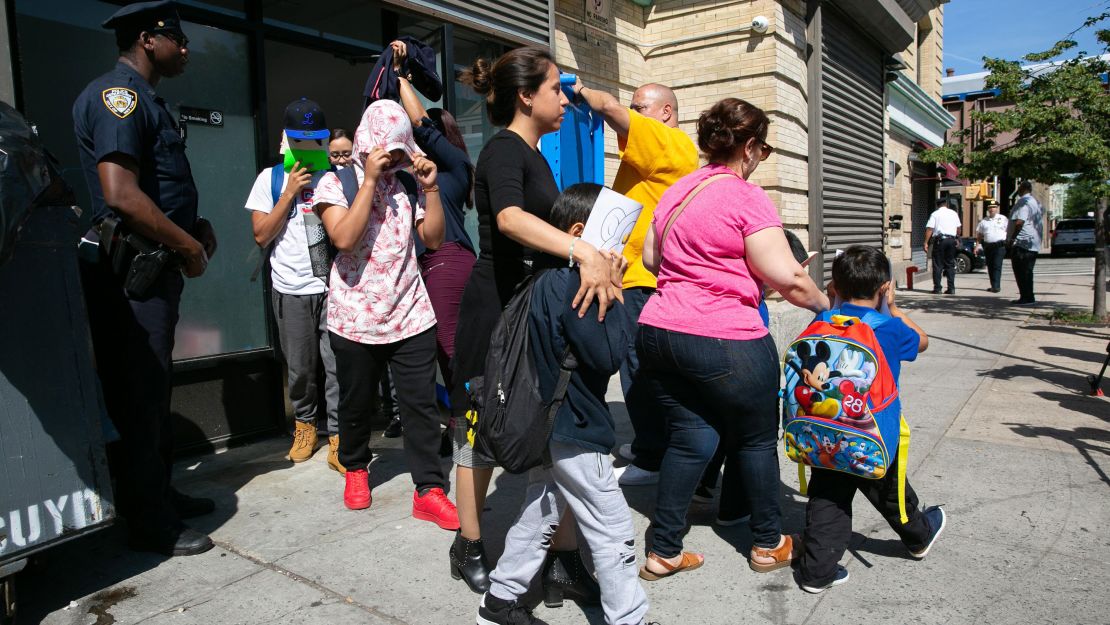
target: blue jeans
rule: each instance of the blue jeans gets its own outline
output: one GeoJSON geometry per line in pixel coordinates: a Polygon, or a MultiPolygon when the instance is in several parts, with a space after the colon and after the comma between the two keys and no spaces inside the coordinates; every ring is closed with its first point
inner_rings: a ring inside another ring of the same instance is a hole
{"type": "Polygon", "coordinates": [[[774,342],[770,336],[751,340],[727,340],[698,336],[640,325],[636,345],[642,374],[668,424],[669,441],[662,460],[653,525],[652,551],[663,558],[677,556],[682,550],[682,534],[686,527],[686,515],[694,491],[719,444],[737,469],[726,472],[722,490],[735,492],[746,499],[751,512],[750,526],[755,547],[774,548],[779,544],[781,529],[779,502],[780,482],[777,455],[779,370],[774,342]]]}
{"type": "MultiPolygon", "coordinates": [[[[638,378],[639,366],[635,345],[636,333],[631,333],[628,353],[619,370],[622,388],[629,417],[634,433],[632,444],[633,464],[648,471],[658,471],[666,445],[666,424],[661,410],[655,402],[655,398],[644,381],[638,378]]],[[[623,310],[631,327],[637,327],[641,313],[648,299],[656,290],[644,287],[624,289],[624,303],[623,310]]]]}

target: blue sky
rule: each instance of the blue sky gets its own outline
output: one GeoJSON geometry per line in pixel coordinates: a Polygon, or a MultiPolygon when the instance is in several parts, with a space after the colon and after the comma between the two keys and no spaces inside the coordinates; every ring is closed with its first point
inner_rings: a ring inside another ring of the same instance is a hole
{"type": "MultiPolygon", "coordinates": [[[[1055,43],[1083,24],[1086,18],[1110,10],[1110,1],[1104,0],[951,0],[944,8],[944,64],[962,74],[983,71],[981,57],[986,56],[1016,61],[1029,52],[1048,50],[1055,43]]],[[[1075,36],[1079,46],[1068,53],[1074,56],[1076,50],[1085,50],[1089,55],[1102,52],[1095,38],[1093,28],[1087,28],[1075,36]]],[[[1105,20],[1098,27],[1110,29],[1110,20],[1105,20]]]]}

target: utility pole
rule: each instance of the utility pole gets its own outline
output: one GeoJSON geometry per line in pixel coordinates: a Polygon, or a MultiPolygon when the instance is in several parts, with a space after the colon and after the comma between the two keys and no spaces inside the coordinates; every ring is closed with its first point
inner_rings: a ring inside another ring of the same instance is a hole
{"type": "Polygon", "coordinates": [[[1107,259],[1107,211],[1108,199],[1104,197],[1099,200],[1095,215],[1096,254],[1095,259],[1094,294],[1093,314],[1099,320],[1104,320],[1107,314],[1106,305],[1107,259]]]}

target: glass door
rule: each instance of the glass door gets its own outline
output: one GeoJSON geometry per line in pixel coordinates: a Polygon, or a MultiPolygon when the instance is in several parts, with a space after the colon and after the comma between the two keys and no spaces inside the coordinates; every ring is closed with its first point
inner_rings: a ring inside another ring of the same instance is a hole
{"type": "Polygon", "coordinates": [[[200,198],[198,213],[213,224],[220,244],[204,276],[189,281],[183,297],[174,353],[175,361],[266,348],[270,345],[261,279],[250,280],[260,254],[254,242],[250,219],[244,205],[257,173],[254,117],[250,90],[251,78],[247,35],[186,22],[183,27],[190,39],[190,61],[184,75],[160,83],[157,90],[184,128],[188,155],[200,198]]]}

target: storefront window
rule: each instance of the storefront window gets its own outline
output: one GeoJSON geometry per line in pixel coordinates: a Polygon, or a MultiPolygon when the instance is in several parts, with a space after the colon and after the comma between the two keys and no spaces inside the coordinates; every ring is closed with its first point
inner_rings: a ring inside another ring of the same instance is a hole
{"type": "Polygon", "coordinates": [[[361,0],[313,0],[309,2],[263,2],[263,23],[308,35],[327,38],[328,40],[360,46],[368,45],[379,49],[383,44],[383,11],[378,3],[361,0]]]}
{"type": "Polygon", "coordinates": [[[177,5],[191,6],[228,15],[239,17],[245,17],[244,4],[245,0],[177,0],[177,5]]]}
{"type": "MultiPolygon", "coordinates": [[[[492,61],[514,46],[491,40],[486,36],[479,33],[456,27],[454,31],[454,58],[455,66],[453,75],[444,79],[453,83],[455,108],[455,116],[466,143],[472,161],[476,164],[482,147],[500,129],[490,124],[485,108],[485,99],[456,79],[458,72],[470,67],[476,58],[484,57],[492,61]]],[[[475,210],[467,210],[465,226],[473,242],[477,245],[479,240],[477,215],[475,210]]]]}
{"type": "Polygon", "coordinates": [[[303,97],[316,101],[324,110],[328,122],[333,128],[340,127],[352,132],[359,122],[363,108],[362,90],[374,63],[368,58],[361,60],[339,58],[331,53],[279,42],[267,41],[265,45],[267,130],[265,139],[269,148],[267,152],[276,162],[278,147],[283,127],[283,115],[286,106],[294,100],[303,97]]]}

